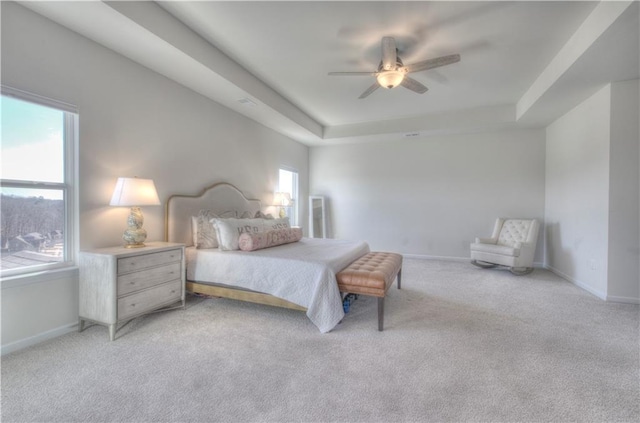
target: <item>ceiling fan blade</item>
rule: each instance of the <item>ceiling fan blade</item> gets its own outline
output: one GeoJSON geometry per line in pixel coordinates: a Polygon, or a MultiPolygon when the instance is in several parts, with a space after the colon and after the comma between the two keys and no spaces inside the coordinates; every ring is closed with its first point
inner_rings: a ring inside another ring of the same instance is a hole
{"type": "Polygon", "coordinates": [[[375,76],[378,74],[375,72],[329,72],[328,75],[333,76],[375,76]]]}
{"type": "Polygon", "coordinates": [[[428,89],[428,88],[421,83],[407,76],[405,76],[401,83],[402,86],[417,93],[422,94],[429,90],[428,89]]]}
{"type": "Polygon", "coordinates": [[[392,37],[382,37],[382,64],[384,70],[390,70],[395,69],[397,60],[397,52],[395,39],[392,37]]]}
{"type": "Polygon", "coordinates": [[[380,85],[376,82],[371,86],[364,92],[359,96],[359,99],[364,99],[380,87],[380,85]]]}
{"type": "Polygon", "coordinates": [[[454,54],[452,55],[444,56],[419,62],[405,66],[407,73],[411,73],[435,68],[455,63],[460,61],[460,54],[454,54]]]}

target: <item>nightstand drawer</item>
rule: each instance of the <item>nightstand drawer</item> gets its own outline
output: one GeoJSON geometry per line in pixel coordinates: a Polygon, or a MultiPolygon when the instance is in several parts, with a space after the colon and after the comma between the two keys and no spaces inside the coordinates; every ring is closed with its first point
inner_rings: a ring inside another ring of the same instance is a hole
{"type": "Polygon", "coordinates": [[[119,319],[125,319],[145,312],[156,308],[164,304],[167,305],[180,300],[182,292],[181,288],[182,284],[181,280],[175,280],[175,281],[164,284],[124,297],[118,299],[118,315],[119,319]]]}
{"type": "Polygon", "coordinates": [[[126,273],[173,262],[180,262],[182,258],[182,249],[177,249],[155,253],[138,255],[138,256],[122,258],[118,259],[118,274],[126,273]]]}
{"type": "Polygon", "coordinates": [[[120,297],[133,292],[180,278],[181,263],[179,262],[131,273],[123,275],[117,277],[117,287],[118,297],[120,297]]]}

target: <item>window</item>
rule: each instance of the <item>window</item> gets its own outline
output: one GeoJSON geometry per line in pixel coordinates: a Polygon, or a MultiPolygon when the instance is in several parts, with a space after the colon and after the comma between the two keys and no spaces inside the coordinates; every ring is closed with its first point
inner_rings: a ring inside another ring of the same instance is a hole
{"type": "Polygon", "coordinates": [[[289,206],[285,207],[286,214],[290,219],[291,226],[298,226],[298,174],[296,171],[280,168],[279,171],[279,181],[278,192],[289,193],[292,201],[289,206]]]}
{"type": "Polygon", "coordinates": [[[3,86],[0,107],[1,118],[0,217],[0,239],[1,255],[0,276],[5,277],[73,265],[74,253],[73,245],[74,235],[73,214],[74,196],[74,152],[78,118],[72,106],[9,88],[3,86]]]}

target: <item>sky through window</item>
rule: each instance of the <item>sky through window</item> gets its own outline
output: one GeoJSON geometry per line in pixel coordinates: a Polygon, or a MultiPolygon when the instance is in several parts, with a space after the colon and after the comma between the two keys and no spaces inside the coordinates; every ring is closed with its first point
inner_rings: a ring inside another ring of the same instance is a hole
{"type": "MultiPolygon", "coordinates": [[[[1,160],[0,175],[3,180],[31,181],[60,183],[64,183],[64,112],[51,108],[6,96],[2,96],[0,107],[1,111],[0,130],[1,160]]],[[[2,188],[2,193],[6,195],[42,197],[52,199],[61,199],[61,192],[57,190],[2,188]]]]}

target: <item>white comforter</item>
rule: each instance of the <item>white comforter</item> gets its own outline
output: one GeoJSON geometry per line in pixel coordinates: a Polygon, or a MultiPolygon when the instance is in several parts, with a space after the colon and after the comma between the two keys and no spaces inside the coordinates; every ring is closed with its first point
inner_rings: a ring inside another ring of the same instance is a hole
{"type": "Polygon", "coordinates": [[[220,251],[216,249],[203,249],[187,248],[186,256],[187,266],[187,279],[192,281],[224,284],[270,294],[307,308],[307,315],[323,334],[336,326],[344,316],[341,298],[334,275],[370,250],[367,243],[340,240],[303,238],[298,242],[250,252],[238,251],[220,251]]]}

